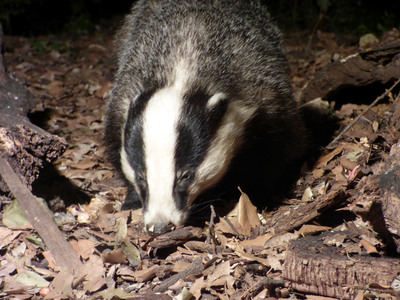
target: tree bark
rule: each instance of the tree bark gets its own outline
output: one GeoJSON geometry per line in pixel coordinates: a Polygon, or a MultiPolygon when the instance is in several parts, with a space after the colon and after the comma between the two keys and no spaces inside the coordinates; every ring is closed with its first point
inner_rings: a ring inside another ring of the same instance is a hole
{"type": "MultiPolygon", "coordinates": [[[[27,116],[28,112],[33,108],[34,104],[33,98],[27,88],[12,79],[6,72],[1,51],[0,52],[0,151],[6,158],[17,174],[21,177],[23,182],[30,188],[32,183],[36,180],[39,175],[40,170],[46,163],[50,163],[60,156],[66,150],[66,143],[64,139],[49,133],[30,122],[27,116]]],[[[9,189],[2,178],[0,181],[0,191],[4,193],[8,193],[9,189]]],[[[2,29],[0,24],[0,51],[2,46],[3,38],[2,29]]]]}
{"type": "Polygon", "coordinates": [[[332,236],[336,233],[328,232],[317,236],[311,236],[290,242],[286,255],[283,272],[283,277],[290,282],[290,286],[299,291],[306,293],[311,293],[341,299],[354,299],[359,292],[364,292],[371,291],[379,293],[388,293],[396,296],[396,292],[391,289],[391,285],[396,279],[400,271],[400,259],[353,255],[345,255],[345,248],[341,247],[327,246],[323,244],[323,238],[332,236]]]}

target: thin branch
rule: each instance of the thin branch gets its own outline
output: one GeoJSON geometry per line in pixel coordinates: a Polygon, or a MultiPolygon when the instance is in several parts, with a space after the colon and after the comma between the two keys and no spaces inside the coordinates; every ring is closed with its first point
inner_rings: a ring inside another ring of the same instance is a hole
{"type": "Polygon", "coordinates": [[[214,256],[217,254],[216,251],[216,245],[217,243],[215,235],[215,224],[214,219],[215,221],[216,215],[215,210],[213,205],[210,205],[211,213],[209,227],[209,231],[207,237],[206,243],[208,244],[212,243],[213,254],[214,256]]]}
{"type": "Polygon", "coordinates": [[[0,159],[0,174],[3,180],[5,181],[11,192],[20,205],[31,224],[38,233],[52,254],[58,266],[61,270],[70,272],[76,275],[81,274],[82,266],[78,256],[69,243],[65,239],[50,215],[38,201],[36,197],[31,193],[25,184],[23,184],[18,176],[14,171],[5,157],[3,155],[0,159]]]}
{"type": "Polygon", "coordinates": [[[185,279],[190,276],[195,275],[197,275],[203,272],[204,268],[203,264],[202,263],[202,259],[199,255],[199,257],[196,257],[192,263],[188,268],[181,272],[174,275],[160,283],[157,287],[154,288],[154,292],[159,293],[165,292],[170,286],[174,284],[180,279],[185,279]]]}
{"type": "Polygon", "coordinates": [[[390,94],[395,87],[400,83],[400,79],[398,79],[392,86],[381,95],[374,100],[364,111],[360,114],[349,124],[341,131],[339,135],[326,146],[326,148],[329,148],[333,146],[352,126],[359,121],[359,119],[363,116],[374,106],[381,100],[390,94]]]}

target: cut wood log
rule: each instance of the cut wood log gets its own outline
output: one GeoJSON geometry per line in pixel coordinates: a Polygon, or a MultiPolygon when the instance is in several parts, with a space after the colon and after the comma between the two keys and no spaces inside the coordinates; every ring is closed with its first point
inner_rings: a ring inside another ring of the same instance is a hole
{"type": "Polygon", "coordinates": [[[329,232],[316,236],[311,236],[290,242],[286,255],[282,277],[290,281],[290,286],[294,289],[306,293],[311,293],[341,299],[354,299],[359,292],[370,291],[377,293],[385,293],[397,296],[396,291],[391,288],[392,283],[395,282],[400,270],[400,260],[393,258],[387,258],[356,255],[348,256],[341,252],[346,250],[341,247],[327,246],[323,244],[322,238],[336,233],[329,232]]]}

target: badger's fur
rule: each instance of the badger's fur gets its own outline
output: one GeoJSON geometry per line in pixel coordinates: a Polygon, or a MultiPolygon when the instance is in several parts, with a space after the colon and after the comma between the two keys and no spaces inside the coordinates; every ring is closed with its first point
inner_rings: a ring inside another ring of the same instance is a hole
{"type": "Polygon", "coordinates": [[[118,70],[116,74],[111,99],[107,105],[105,131],[109,154],[117,169],[121,171],[129,186],[129,191],[124,207],[130,207],[137,202],[143,203],[145,225],[159,232],[169,223],[177,225],[185,222],[195,202],[207,198],[223,199],[239,186],[259,202],[267,200],[288,167],[302,156],[304,147],[304,129],[295,104],[288,78],[288,67],[280,46],[280,35],[278,30],[271,22],[268,12],[258,1],[238,0],[139,0],[133,7],[117,37],[118,57],[118,70]]]}

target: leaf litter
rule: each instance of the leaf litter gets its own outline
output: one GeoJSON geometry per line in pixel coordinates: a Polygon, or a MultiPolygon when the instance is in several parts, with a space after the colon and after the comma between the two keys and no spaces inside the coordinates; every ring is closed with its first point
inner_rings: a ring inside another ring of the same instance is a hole
{"type": "MultiPolygon", "coordinates": [[[[8,212],[12,205],[2,206],[0,233],[2,255],[0,259],[0,297],[27,299],[53,298],[98,299],[262,299],[269,297],[299,299],[329,299],[297,292],[289,287],[282,276],[286,251],[290,241],[322,232],[335,231],[335,235],[324,239],[323,244],[343,248],[344,252],[365,255],[384,255],[384,243],[368,223],[363,220],[359,207],[371,207],[371,199],[357,197],[366,189],[361,183],[374,173],[375,166],[386,158],[399,137],[398,123],[392,116],[399,113],[395,106],[400,96],[391,93],[392,101],[381,103],[373,107],[343,135],[335,146],[325,149],[297,182],[294,193],[277,208],[260,213],[243,190],[236,207],[231,213],[215,222],[211,220],[204,228],[183,227],[156,237],[149,236],[143,229],[141,210],[121,213],[120,208],[127,191],[105,158],[105,150],[102,138],[104,103],[110,94],[112,74],[116,70],[111,53],[112,39],[111,34],[99,34],[93,37],[65,41],[72,50],[61,54],[54,50],[48,55],[34,51],[31,38],[6,37],[6,44],[11,51],[4,53],[8,71],[16,78],[26,83],[37,100],[36,113],[50,112],[44,128],[67,139],[70,147],[54,165],[60,175],[67,178],[74,186],[89,195],[91,200],[87,203],[75,203],[74,199],[69,199],[70,204],[55,216],[61,229],[87,269],[87,276],[76,278],[57,268],[51,255],[31,228],[8,212]],[[324,218],[318,218],[322,213],[302,215],[301,210],[313,204],[317,208],[325,202],[329,202],[325,216],[347,211],[353,212],[354,219],[338,223],[324,222],[324,218]]],[[[333,51],[343,51],[343,55],[350,53],[355,49],[337,46],[330,36],[331,46],[313,53],[314,57],[304,59],[288,55],[292,66],[292,79],[298,92],[314,73],[330,62],[333,51]]],[[[365,105],[348,103],[341,106],[336,112],[343,127],[365,111],[365,105]]]]}

